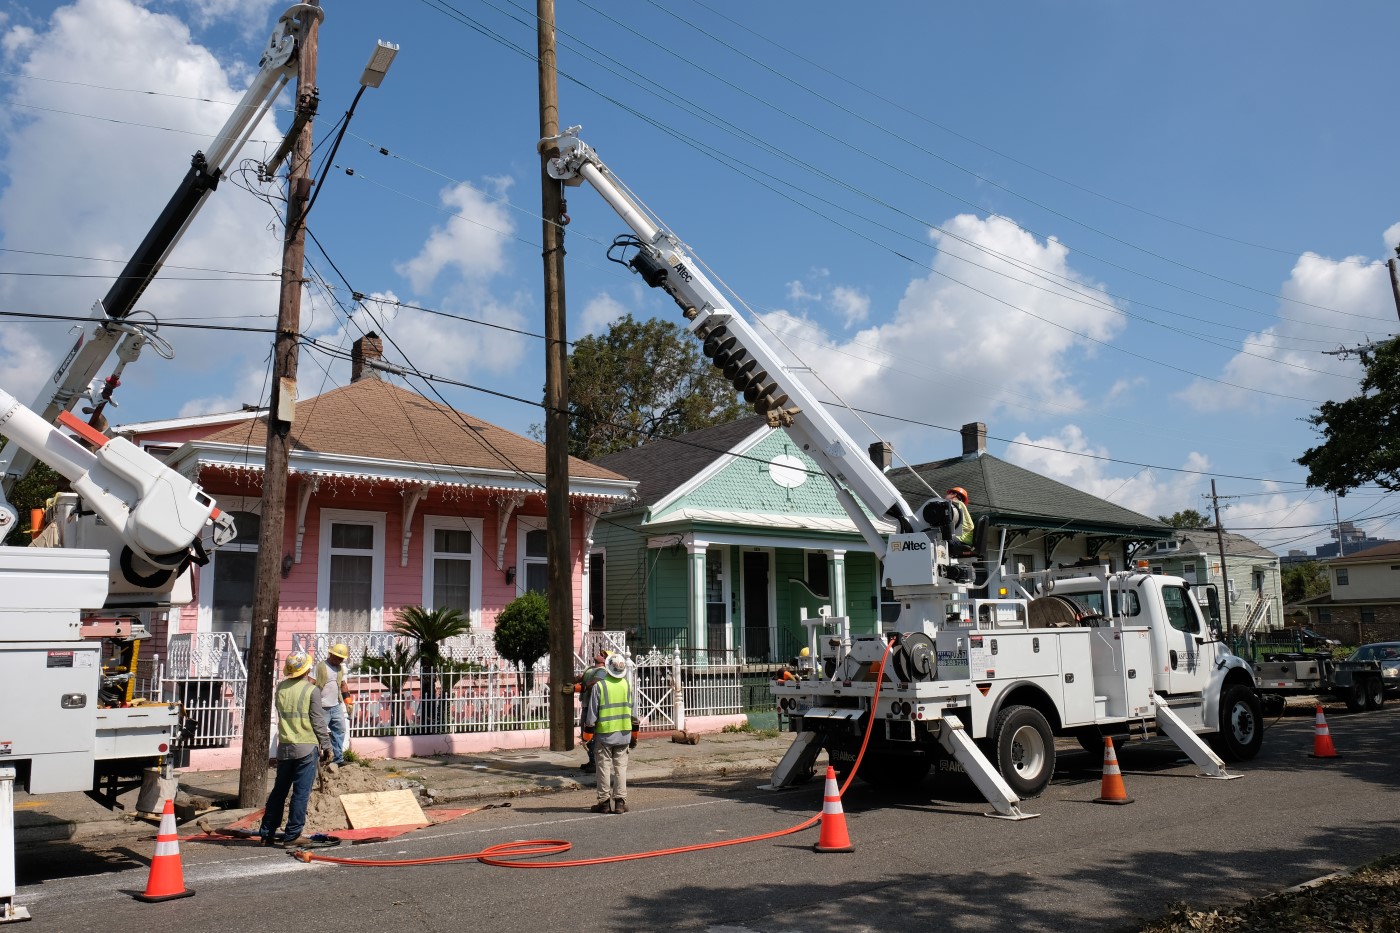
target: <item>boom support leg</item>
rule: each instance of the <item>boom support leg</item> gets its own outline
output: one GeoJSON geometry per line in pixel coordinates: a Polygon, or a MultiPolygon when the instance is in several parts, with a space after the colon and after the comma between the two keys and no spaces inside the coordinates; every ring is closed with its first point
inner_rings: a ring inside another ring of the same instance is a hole
{"type": "Polygon", "coordinates": [[[1223,761],[1172,711],[1163,698],[1153,692],[1152,699],[1156,707],[1155,713],[1158,730],[1168,736],[1201,770],[1201,777],[1224,780],[1236,779],[1243,775],[1228,773],[1223,761]]]}
{"type": "Polygon", "coordinates": [[[811,775],[815,760],[823,745],[817,732],[807,731],[799,734],[772,773],[769,784],[763,785],[761,789],[774,790],[783,789],[799,784],[811,775]]]}
{"type": "Polygon", "coordinates": [[[938,737],[940,743],[963,767],[973,783],[997,812],[985,814],[990,817],[1012,820],[1030,819],[1040,815],[1024,813],[1018,807],[1019,799],[968,735],[958,719],[943,719],[938,737]]]}

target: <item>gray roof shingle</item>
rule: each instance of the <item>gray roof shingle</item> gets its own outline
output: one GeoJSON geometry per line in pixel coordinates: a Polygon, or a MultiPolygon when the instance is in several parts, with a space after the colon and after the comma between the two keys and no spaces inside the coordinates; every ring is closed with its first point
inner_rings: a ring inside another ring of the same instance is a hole
{"type": "Polygon", "coordinates": [[[766,424],[765,419],[758,415],[688,433],[678,438],[657,438],[637,447],[603,456],[594,461],[594,465],[637,482],[637,498],[630,506],[646,507],[654,504],[684,484],[766,424]]]}

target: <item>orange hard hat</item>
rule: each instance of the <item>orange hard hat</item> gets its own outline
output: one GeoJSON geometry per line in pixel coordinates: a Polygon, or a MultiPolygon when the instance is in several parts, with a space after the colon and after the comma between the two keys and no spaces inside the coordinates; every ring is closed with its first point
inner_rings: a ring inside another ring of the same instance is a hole
{"type": "Polygon", "coordinates": [[[967,491],[963,488],[959,486],[951,487],[947,492],[947,495],[955,495],[964,505],[969,504],[969,497],[967,491]]]}

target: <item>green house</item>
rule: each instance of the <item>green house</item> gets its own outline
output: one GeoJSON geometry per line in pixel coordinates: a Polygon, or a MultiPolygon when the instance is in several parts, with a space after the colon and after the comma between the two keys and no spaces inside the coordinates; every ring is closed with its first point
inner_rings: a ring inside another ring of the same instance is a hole
{"type": "Polygon", "coordinates": [[[758,416],[601,457],[594,464],[638,482],[637,499],[602,515],[594,526],[590,548],[590,597],[594,629],[626,630],[634,647],[726,649],[751,662],[784,662],[793,659],[807,640],[800,620],[826,613],[848,616],[856,633],[874,633],[881,610],[876,558],[836,499],[830,482],[783,430],[771,428],[758,416]]]}

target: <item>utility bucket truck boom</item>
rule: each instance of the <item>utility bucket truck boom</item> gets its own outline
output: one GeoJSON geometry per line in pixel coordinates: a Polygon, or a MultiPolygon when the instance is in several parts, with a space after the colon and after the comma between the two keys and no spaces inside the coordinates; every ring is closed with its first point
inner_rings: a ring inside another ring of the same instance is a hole
{"type": "Polygon", "coordinates": [[[49,513],[57,518],[35,548],[0,547],[0,810],[0,921],[28,918],[13,902],[13,822],[9,804],[15,786],[37,794],[92,789],[96,783],[110,805],[120,784],[152,763],[170,767],[170,753],[183,717],[177,706],[134,702],[130,683],[140,625],[130,610],[165,610],[177,603],[189,564],[205,562],[205,531],[213,548],[234,539],[234,524],[201,489],[125,439],[106,437],[99,428],[122,370],[155,338],[153,329],[128,319],[139,299],[297,67],[297,53],[312,21],[325,17],[320,5],[296,2],[280,15],[246,93],[206,150],[194,154],[188,172],[106,295],[94,305],[91,322],[67,353],[31,408],[0,389],[0,435],[8,440],[0,454],[0,541],[17,525],[17,515],[5,497],[37,461],[48,464],[68,481],[73,492],[61,493],[49,513]],[[110,642],[128,669],[112,677],[102,654],[110,642]],[[119,362],[99,393],[90,386],[113,352],[119,362]],[[87,425],[71,413],[81,400],[91,400],[87,425]],[[120,607],[126,614],[97,620],[91,614],[120,607]]]}
{"type": "Polygon", "coordinates": [[[1183,579],[1090,567],[1073,578],[1003,574],[1003,555],[961,554],[953,544],[954,507],[937,496],[915,509],[711,282],[677,236],[642,207],[573,128],[539,142],[540,152],[559,151],[547,164],[549,175],[567,185],[590,184],[633,231],[615,239],[608,255],[673,297],[709,359],[772,427],[782,427],[827,474],[842,505],[881,562],[882,585],[892,590],[902,609],[898,620],[880,632],[860,635],[842,616],[807,620],[811,665],[796,681],[775,682],[772,690],[796,740],[772,776],[777,788],[806,779],[823,747],[838,770],[849,773],[867,733],[870,741],[858,773],[885,785],[917,782],[941,759],[968,775],[1001,818],[1022,819],[1021,800],[1041,794],[1055,772],[1055,737],[1065,735],[1102,749],[1102,736],[1153,729],[1177,743],[1208,777],[1229,778],[1222,759],[1251,759],[1263,740],[1260,707],[1249,666],[1228,651],[1183,579]],[[870,521],[862,505],[897,528],[886,538],[870,521]]]}

